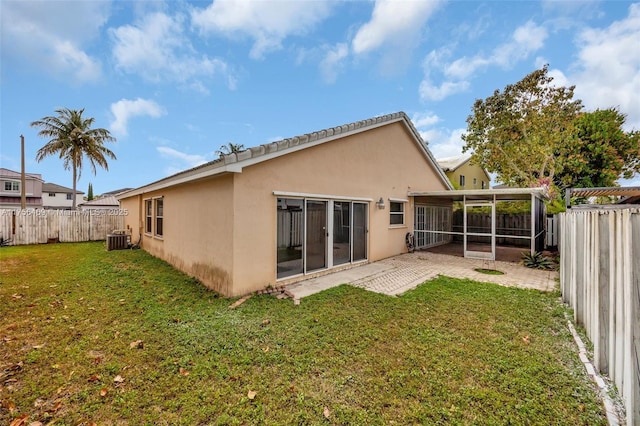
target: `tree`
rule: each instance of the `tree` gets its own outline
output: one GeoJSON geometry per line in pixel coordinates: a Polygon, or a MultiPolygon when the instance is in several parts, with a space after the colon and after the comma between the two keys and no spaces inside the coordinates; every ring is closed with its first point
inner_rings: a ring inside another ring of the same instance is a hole
{"type": "Polygon", "coordinates": [[[563,161],[563,171],[556,175],[556,185],[562,189],[572,187],[605,187],[614,186],[620,177],[631,178],[633,174],[640,171],[640,135],[637,131],[625,132],[623,128],[626,117],[615,108],[580,113],[573,122],[574,132],[573,137],[560,146],[558,152],[563,161]]]}
{"type": "MultiPolygon", "coordinates": [[[[65,170],[71,169],[73,174],[73,193],[76,194],[76,186],[81,174],[83,162],[83,158],[87,158],[95,176],[97,165],[108,171],[108,164],[106,158],[116,159],[115,154],[104,146],[104,142],[116,142],[108,130],[102,128],[92,129],[95,119],[83,117],[84,109],[74,110],[65,108],[56,110],[57,116],[49,116],[37,121],[32,122],[30,126],[40,128],[38,136],[50,139],[47,143],[37,151],[35,159],[39,162],[50,155],[58,155],[62,159],[65,170]]],[[[74,195],[72,207],[76,208],[76,199],[74,195]]]]}
{"type": "Polygon", "coordinates": [[[224,155],[227,155],[232,153],[236,153],[241,151],[245,149],[243,144],[235,144],[231,142],[230,142],[225,145],[222,145],[219,150],[218,149],[215,153],[221,157],[224,155]]]}
{"type": "Polygon", "coordinates": [[[93,188],[92,183],[89,183],[87,197],[87,201],[91,201],[94,199],[93,188]]]}
{"type": "Polygon", "coordinates": [[[483,100],[476,100],[473,107],[473,114],[467,118],[467,133],[461,138],[466,142],[462,152],[473,151],[472,161],[479,164],[489,172],[496,173],[498,180],[507,185],[523,187],[538,186],[543,182],[552,182],[555,174],[562,169],[562,159],[558,157],[557,150],[573,133],[573,121],[582,107],[581,100],[573,100],[574,87],[556,87],[551,85],[553,78],[548,76],[548,65],[541,69],[534,71],[515,84],[506,86],[503,92],[496,90],[493,95],[483,100]]]}

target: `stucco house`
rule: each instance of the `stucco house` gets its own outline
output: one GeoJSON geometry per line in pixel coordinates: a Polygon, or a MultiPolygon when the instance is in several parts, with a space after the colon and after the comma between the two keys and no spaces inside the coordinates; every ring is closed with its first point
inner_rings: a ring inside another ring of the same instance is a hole
{"type": "MultiPolygon", "coordinates": [[[[5,209],[20,209],[21,205],[21,173],[5,168],[0,168],[0,208],[5,209]]],[[[42,208],[43,203],[42,198],[42,192],[43,180],[41,174],[25,173],[25,182],[26,208],[42,208]]]]}
{"type": "Polygon", "coordinates": [[[483,168],[476,164],[471,164],[471,154],[463,154],[463,155],[438,159],[437,161],[447,176],[457,189],[463,190],[486,189],[490,189],[490,176],[483,168]]]}
{"type": "Polygon", "coordinates": [[[422,200],[408,194],[412,191],[452,190],[450,183],[405,113],[399,112],[293,137],[223,156],[211,162],[117,195],[121,208],[129,211],[124,221],[135,242],[141,234],[141,248],[199,279],[208,288],[227,296],[238,296],[271,286],[279,286],[335,270],[392,256],[406,252],[405,235],[413,231],[415,213],[422,200]]]}
{"type": "Polygon", "coordinates": [[[83,196],[84,192],[76,190],[75,195],[73,189],[53,183],[44,183],[42,186],[42,204],[45,209],[71,209],[73,205],[73,199],[76,198],[76,206],[83,202],[83,196]]]}

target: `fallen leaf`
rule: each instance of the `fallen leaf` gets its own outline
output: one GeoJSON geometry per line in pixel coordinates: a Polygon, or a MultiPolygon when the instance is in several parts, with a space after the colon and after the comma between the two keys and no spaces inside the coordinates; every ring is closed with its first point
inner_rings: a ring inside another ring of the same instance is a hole
{"type": "Polygon", "coordinates": [[[10,424],[10,426],[21,426],[25,425],[27,420],[29,416],[28,414],[24,414],[20,416],[15,418],[10,424]]]}
{"type": "Polygon", "coordinates": [[[99,393],[101,397],[105,397],[107,395],[108,391],[108,389],[106,388],[102,388],[99,393]]]}
{"type": "Polygon", "coordinates": [[[258,392],[254,391],[250,390],[251,391],[248,391],[247,397],[251,400],[252,400],[256,397],[257,393],[258,392]]]}
{"type": "Polygon", "coordinates": [[[14,299],[21,299],[23,296],[17,293],[14,293],[11,297],[14,299]]]}
{"type": "Polygon", "coordinates": [[[525,343],[529,344],[530,343],[530,339],[529,335],[527,335],[522,338],[522,339],[525,343]]]}
{"type": "Polygon", "coordinates": [[[35,349],[40,349],[44,347],[46,345],[44,344],[41,344],[37,345],[33,345],[32,348],[35,349]]]}
{"type": "Polygon", "coordinates": [[[268,319],[266,319],[262,321],[262,325],[266,325],[270,324],[270,320],[268,319]]]}
{"type": "Polygon", "coordinates": [[[269,351],[270,350],[269,346],[264,347],[262,349],[264,353],[265,351],[265,353],[269,351]]]}
{"type": "Polygon", "coordinates": [[[3,400],[0,405],[2,407],[8,410],[11,415],[16,409],[16,406],[14,402],[12,401],[3,400]]]}
{"type": "Polygon", "coordinates": [[[92,383],[93,382],[100,380],[100,375],[95,374],[91,376],[90,376],[88,380],[88,382],[92,383]]]}
{"type": "Polygon", "coordinates": [[[130,348],[133,349],[143,349],[144,345],[144,343],[142,340],[138,340],[130,343],[130,348]]]}
{"type": "Polygon", "coordinates": [[[324,417],[328,419],[330,416],[330,409],[329,411],[328,407],[324,407],[323,413],[324,417]]]}
{"type": "Polygon", "coordinates": [[[32,422],[27,426],[43,426],[43,423],[39,421],[34,421],[36,422],[32,422]]]}
{"type": "Polygon", "coordinates": [[[63,402],[59,401],[47,412],[53,413],[57,412],[61,407],[63,402]]]}
{"type": "Polygon", "coordinates": [[[179,373],[184,376],[188,376],[190,374],[189,371],[181,367],[179,369],[179,373]]]}
{"type": "Polygon", "coordinates": [[[121,383],[125,381],[125,379],[120,375],[118,375],[113,379],[114,383],[121,383]]]}

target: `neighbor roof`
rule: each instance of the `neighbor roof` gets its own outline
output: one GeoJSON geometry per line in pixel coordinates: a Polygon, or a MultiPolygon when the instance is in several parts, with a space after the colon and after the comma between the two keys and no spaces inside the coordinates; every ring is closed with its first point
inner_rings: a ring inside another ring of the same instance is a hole
{"type": "Polygon", "coordinates": [[[446,172],[454,171],[465,163],[470,160],[471,156],[470,154],[463,154],[458,156],[442,158],[437,160],[437,162],[442,169],[446,172]]]}
{"type": "MultiPolygon", "coordinates": [[[[73,189],[52,183],[43,183],[42,186],[42,192],[45,193],[73,193],[73,189]]],[[[84,194],[84,192],[76,190],[76,194],[84,194]]]]}
{"type": "Polygon", "coordinates": [[[90,201],[84,202],[79,205],[83,206],[119,206],[119,202],[116,198],[115,196],[109,196],[105,197],[101,197],[90,201]]]}
{"type": "MultiPolygon", "coordinates": [[[[0,176],[6,178],[14,179],[18,178],[18,180],[21,176],[21,172],[17,172],[6,168],[0,168],[0,176]]],[[[25,173],[25,177],[42,181],[42,177],[41,174],[29,173],[25,173]]]]}
{"type": "Polygon", "coordinates": [[[444,172],[439,168],[435,159],[411,121],[404,112],[398,112],[380,116],[293,137],[247,149],[239,152],[223,155],[218,159],[173,175],[132,190],[117,195],[118,200],[143,193],[224,173],[241,173],[243,168],[274,158],[318,145],[396,122],[404,123],[423,153],[434,166],[436,172],[447,187],[453,189],[444,172]]]}

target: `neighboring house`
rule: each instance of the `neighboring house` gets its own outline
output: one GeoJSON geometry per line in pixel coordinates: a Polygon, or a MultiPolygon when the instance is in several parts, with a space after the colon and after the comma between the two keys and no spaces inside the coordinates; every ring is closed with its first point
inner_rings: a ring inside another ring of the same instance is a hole
{"type": "Polygon", "coordinates": [[[409,195],[409,191],[452,190],[451,185],[406,114],[399,112],[282,140],[226,155],[214,161],[171,176],[119,195],[121,208],[127,211],[125,226],[132,231],[132,240],[137,241],[140,235],[142,248],[196,278],[208,287],[226,296],[236,296],[273,286],[279,286],[350,266],[378,260],[406,252],[405,235],[414,229],[415,211],[422,201],[409,195]]]}
{"type": "Polygon", "coordinates": [[[100,197],[90,201],[86,201],[80,204],[79,203],[79,208],[84,211],[87,210],[113,210],[121,208],[119,202],[114,195],[110,196],[106,196],[100,197]]]}
{"type": "Polygon", "coordinates": [[[478,165],[470,163],[471,158],[471,154],[464,154],[460,156],[443,158],[436,160],[449,179],[457,189],[465,190],[482,189],[490,189],[490,177],[484,169],[478,165]]]}
{"type": "MultiPolygon", "coordinates": [[[[73,189],[52,183],[44,183],[42,186],[42,204],[45,209],[71,209],[73,205],[73,200],[74,196],[73,189]]],[[[76,206],[83,202],[83,196],[84,192],[76,190],[75,194],[76,202],[76,206]]]]}
{"type": "MultiPolygon", "coordinates": [[[[7,209],[21,209],[21,173],[4,168],[0,168],[0,208],[7,209]]],[[[26,173],[25,178],[26,208],[42,208],[43,204],[42,199],[42,189],[43,181],[40,174],[26,173]]]]}
{"type": "Polygon", "coordinates": [[[99,196],[99,198],[112,196],[116,196],[121,193],[134,189],[135,188],[123,188],[119,189],[103,193],[99,196]]]}

